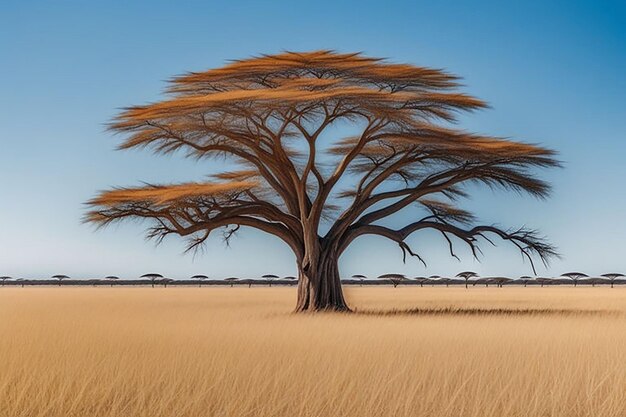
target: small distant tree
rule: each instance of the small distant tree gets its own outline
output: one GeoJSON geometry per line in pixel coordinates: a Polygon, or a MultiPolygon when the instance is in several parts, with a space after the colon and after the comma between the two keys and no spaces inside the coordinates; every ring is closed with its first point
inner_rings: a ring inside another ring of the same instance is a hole
{"type": "Polygon", "coordinates": [[[29,281],[23,278],[19,278],[15,281],[19,282],[21,287],[23,288],[25,285],[25,284],[29,282],[29,281]]]}
{"type": "Polygon", "coordinates": [[[437,281],[441,279],[441,276],[437,275],[431,275],[429,278],[430,284],[431,282],[431,287],[435,287],[434,286],[437,281]]]}
{"type": "Polygon", "coordinates": [[[423,287],[424,283],[426,283],[431,280],[430,279],[426,277],[415,277],[414,280],[420,284],[420,287],[423,287]]]}
{"type": "Polygon", "coordinates": [[[402,282],[407,280],[406,276],[405,275],[393,273],[388,273],[390,274],[384,274],[379,276],[378,279],[385,280],[386,280],[392,283],[393,287],[395,288],[402,282]]]}
{"type": "Polygon", "coordinates": [[[584,278],[588,278],[589,276],[583,273],[579,272],[570,272],[560,275],[564,277],[568,278],[572,280],[574,284],[574,287],[576,287],[579,281],[584,278]]]}
{"type": "Polygon", "coordinates": [[[479,276],[478,275],[478,274],[474,272],[470,271],[465,271],[457,274],[456,277],[459,277],[464,279],[465,281],[465,288],[468,289],[468,283],[471,278],[479,276]]]}
{"type": "Polygon", "coordinates": [[[118,276],[114,276],[110,275],[111,276],[106,276],[105,279],[106,280],[110,282],[110,286],[113,287],[114,283],[119,280],[119,278],[118,276]]]}
{"type": "Polygon", "coordinates": [[[493,277],[495,278],[491,278],[491,282],[493,282],[497,287],[502,288],[504,284],[506,284],[513,281],[513,279],[512,278],[504,277],[493,277]]]}
{"type": "Polygon", "coordinates": [[[271,288],[273,281],[279,278],[279,276],[272,274],[265,274],[267,275],[263,275],[262,278],[264,278],[271,288]]]}
{"type": "Polygon", "coordinates": [[[297,281],[297,277],[293,276],[287,276],[283,278],[288,281],[289,284],[287,284],[291,286],[297,281]]]}
{"type": "Polygon", "coordinates": [[[2,281],[2,286],[5,286],[5,281],[10,280],[12,280],[12,277],[8,276],[0,276],[0,280],[2,281]]]}
{"type": "Polygon", "coordinates": [[[223,280],[229,283],[230,283],[230,287],[233,287],[234,283],[238,281],[239,279],[235,277],[230,277],[223,280]]]}
{"type": "Polygon", "coordinates": [[[481,278],[479,278],[474,280],[472,283],[473,287],[474,286],[481,284],[485,284],[486,287],[488,287],[491,282],[491,278],[485,277],[481,278]]]}
{"type": "Polygon", "coordinates": [[[445,277],[441,277],[437,280],[440,282],[445,284],[447,288],[449,285],[452,280],[451,278],[445,277]]]}
{"type": "Polygon", "coordinates": [[[167,288],[168,284],[172,283],[175,280],[171,278],[163,278],[161,279],[160,280],[160,284],[161,282],[164,286],[164,288],[167,288]]]}
{"type": "Polygon", "coordinates": [[[192,280],[198,280],[199,284],[199,287],[201,287],[203,281],[209,278],[208,276],[200,274],[199,274],[191,277],[192,280]]]}
{"type": "Polygon", "coordinates": [[[522,283],[524,287],[527,287],[528,282],[533,281],[534,279],[533,277],[529,276],[522,276],[517,280],[522,283]]]}
{"type": "Polygon", "coordinates": [[[356,274],[351,277],[354,279],[358,279],[360,282],[360,286],[363,286],[363,283],[365,279],[367,279],[368,278],[364,275],[360,274],[356,274]]]}
{"type": "Polygon", "coordinates": [[[609,280],[611,288],[614,288],[614,282],[621,277],[623,277],[626,275],[619,273],[606,273],[608,274],[604,274],[601,276],[609,280]]]}
{"type": "Polygon", "coordinates": [[[550,185],[536,176],[534,170],[558,166],[554,152],[537,145],[473,133],[452,126],[459,114],[487,107],[486,102],[461,92],[458,78],[442,70],[395,63],[358,54],[324,51],[288,52],[232,62],[221,68],[187,74],[173,79],[163,101],[127,108],[111,122],[110,129],[125,136],[121,149],[149,149],[165,154],[179,151],[194,159],[226,158],[235,169],[229,172],[210,171],[212,180],[178,184],[150,185],[106,191],[91,200],[87,220],[101,226],[127,219],[146,219],[152,223],[147,236],[159,240],[174,234],[190,239],[188,249],[198,248],[215,230],[222,230],[227,241],[239,228],[254,228],[281,239],[293,252],[299,272],[296,311],[349,311],[341,286],[338,260],[357,238],[374,235],[397,244],[403,254],[422,259],[406,240],[415,233],[432,230],[445,237],[452,257],[454,241],[467,245],[476,257],[480,252],[480,245],[497,237],[516,246],[534,269],[534,260],[546,261],[557,254],[538,232],[524,228],[504,229],[491,225],[477,225],[475,215],[459,206],[459,201],[478,185],[522,192],[541,198],[548,196],[550,185]],[[405,217],[406,222],[396,227],[387,219],[412,206],[423,213],[405,217]],[[345,124],[350,124],[350,136],[341,136],[345,124]]]}
{"type": "Polygon", "coordinates": [[[544,287],[544,285],[551,285],[552,283],[552,279],[545,277],[537,277],[535,280],[539,283],[541,287],[544,287]]]}
{"type": "Polygon", "coordinates": [[[141,275],[140,278],[146,278],[150,280],[152,288],[154,288],[157,281],[164,278],[163,275],[156,273],[146,273],[148,274],[141,275]]]}
{"type": "Polygon", "coordinates": [[[50,278],[55,279],[59,280],[58,281],[58,285],[61,286],[63,280],[64,280],[70,279],[70,277],[66,275],[62,275],[61,274],[57,275],[54,275],[50,278]]]}
{"type": "Polygon", "coordinates": [[[94,287],[100,282],[100,280],[96,278],[94,278],[87,281],[94,287]]]}

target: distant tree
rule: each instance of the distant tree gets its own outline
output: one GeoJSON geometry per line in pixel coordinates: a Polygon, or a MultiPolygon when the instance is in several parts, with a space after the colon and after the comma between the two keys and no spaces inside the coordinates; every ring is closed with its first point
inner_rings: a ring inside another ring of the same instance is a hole
{"type": "Polygon", "coordinates": [[[485,284],[486,287],[488,287],[491,282],[492,284],[491,278],[489,277],[482,277],[484,278],[479,278],[473,281],[473,286],[475,286],[481,284],[485,284]]]}
{"type": "Polygon", "coordinates": [[[363,286],[363,283],[365,279],[367,279],[368,278],[364,275],[360,274],[356,274],[351,277],[360,281],[360,286],[363,286]]]}
{"type": "Polygon", "coordinates": [[[452,280],[451,278],[445,277],[440,277],[437,281],[446,285],[446,287],[449,287],[449,285],[452,280]]]}
{"type": "Polygon", "coordinates": [[[465,281],[465,287],[467,290],[468,286],[468,283],[471,278],[479,276],[478,275],[478,274],[474,272],[470,271],[465,271],[457,274],[456,277],[459,277],[464,279],[465,281]]]}
{"type": "Polygon", "coordinates": [[[435,284],[440,278],[441,280],[441,276],[437,275],[431,275],[429,278],[430,283],[431,281],[431,285],[433,288],[435,284]]]}
{"type": "Polygon", "coordinates": [[[95,278],[91,279],[89,279],[88,282],[92,284],[91,285],[95,287],[100,281],[99,279],[95,278]]]}
{"type": "Polygon", "coordinates": [[[287,276],[283,278],[288,281],[290,286],[294,284],[293,283],[297,281],[297,277],[293,276],[287,276]]]}
{"type": "Polygon", "coordinates": [[[407,279],[404,275],[400,274],[392,273],[387,273],[389,274],[385,274],[378,276],[378,279],[386,280],[392,283],[393,287],[395,288],[402,282],[407,280],[407,279]]]}
{"type": "Polygon", "coordinates": [[[110,286],[113,287],[114,283],[119,280],[119,277],[110,275],[111,276],[106,276],[105,279],[106,280],[110,282],[110,286]]]}
{"type": "Polygon", "coordinates": [[[493,282],[497,287],[502,288],[504,284],[514,281],[512,278],[506,277],[493,277],[492,279],[491,277],[491,282],[493,282]]]}
{"type": "Polygon", "coordinates": [[[171,278],[163,278],[159,280],[164,286],[164,288],[167,288],[167,285],[173,282],[175,280],[171,278]]]}
{"type": "Polygon", "coordinates": [[[274,280],[278,279],[279,277],[279,276],[272,274],[267,274],[262,276],[262,278],[264,278],[269,285],[269,287],[271,287],[274,280]]]}
{"type": "Polygon", "coordinates": [[[533,281],[534,279],[533,277],[529,276],[522,276],[517,280],[522,283],[523,283],[523,286],[526,287],[527,287],[528,282],[533,281]]]}
{"type": "Polygon", "coordinates": [[[602,277],[607,278],[610,282],[611,288],[614,288],[614,282],[621,277],[623,277],[626,275],[619,273],[606,273],[608,274],[603,274],[602,277]]]}
{"type": "Polygon", "coordinates": [[[426,277],[415,277],[414,280],[420,284],[420,287],[423,287],[424,283],[426,283],[430,281],[430,279],[426,277]]]}
{"type": "Polygon", "coordinates": [[[5,281],[10,280],[12,280],[12,277],[8,276],[0,276],[0,280],[2,281],[2,286],[5,286],[5,281]]]}
{"type": "Polygon", "coordinates": [[[25,284],[29,282],[29,281],[23,278],[18,278],[16,281],[20,283],[21,287],[23,288],[25,284]]]}
{"type": "Polygon", "coordinates": [[[199,274],[191,277],[192,280],[198,280],[199,283],[199,287],[201,287],[203,281],[209,278],[208,276],[199,274]]]}
{"type": "Polygon", "coordinates": [[[441,70],[389,62],[352,53],[342,54],[331,51],[289,52],[232,62],[225,67],[176,77],[170,84],[168,97],[156,103],[126,108],[110,125],[111,130],[127,136],[120,148],[150,148],[164,155],[178,151],[203,162],[214,156],[240,164],[236,171],[215,173],[211,182],[143,186],[106,191],[90,201],[91,210],[86,219],[101,226],[126,219],[147,219],[153,223],[147,235],[159,241],[170,234],[190,238],[189,250],[200,247],[214,230],[222,229],[227,242],[240,227],[256,228],[283,240],[294,253],[300,275],[296,311],[317,310],[349,311],[341,287],[338,259],[356,238],[373,234],[396,243],[403,252],[424,261],[406,242],[413,233],[430,229],[440,233],[447,240],[452,257],[454,239],[463,243],[477,256],[482,243],[494,236],[514,244],[534,267],[534,258],[545,262],[557,253],[536,231],[521,228],[508,230],[488,225],[475,225],[475,216],[457,206],[475,184],[527,193],[540,198],[548,196],[550,185],[534,176],[533,169],[559,166],[553,151],[536,145],[471,133],[451,126],[458,114],[487,107],[485,102],[459,91],[458,78],[441,70]],[[417,205],[424,214],[406,218],[406,223],[397,228],[383,222],[404,209],[417,205]],[[356,133],[347,137],[328,137],[348,122],[356,133]]]}
{"type": "Polygon", "coordinates": [[[233,287],[234,283],[238,281],[239,279],[235,277],[230,277],[223,280],[229,283],[230,283],[230,287],[233,287]]]}
{"type": "Polygon", "coordinates": [[[62,275],[60,274],[58,275],[54,275],[50,278],[55,279],[57,279],[59,283],[58,284],[60,287],[62,282],[64,280],[70,279],[70,277],[66,275],[62,275]]]}
{"type": "Polygon", "coordinates": [[[578,281],[584,278],[588,278],[589,276],[583,273],[577,272],[569,272],[561,275],[562,277],[566,277],[572,280],[574,284],[574,287],[576,287],[578,283],[578,281]]]}
{"type": "Polygon", "coordinates": [[[552,283],[552,279],[545,277],[537,277],[535,280],[539,283],[541,287],[544,287],[544,285],[551,285],[552,283]]]}
{"type": "Polygon", "coordinates": [[[150,280],[152,288],[154,288],[157,281],[164,278],[163,275],[156,273],[146,273],[148,274],[141,275],[140,278],[146,278],[150,280]]]}

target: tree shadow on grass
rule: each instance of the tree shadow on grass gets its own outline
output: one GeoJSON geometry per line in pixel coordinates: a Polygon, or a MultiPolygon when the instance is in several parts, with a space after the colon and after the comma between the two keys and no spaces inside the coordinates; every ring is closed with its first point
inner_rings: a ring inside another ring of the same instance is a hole
{"type": "Polygon", "coordinates": [[[377,316],[381,317],[392,316],[548,316],[594,316],[621,315],[623,312],[612,310],[567,309],[541,308],[492,308],[470,307],[439,307],[435,308],[416,308],[402,309],[380,310],[371,310],[367,309],[359,310],[355,310],[353,314],[368,316],[377,316]]]}

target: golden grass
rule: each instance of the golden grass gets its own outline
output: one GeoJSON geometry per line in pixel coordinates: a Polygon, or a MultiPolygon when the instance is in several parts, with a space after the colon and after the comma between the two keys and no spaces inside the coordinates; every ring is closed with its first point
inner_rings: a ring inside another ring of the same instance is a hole
{"type": "Polygon", "coordinates": [[[295,302],[295,288],[0,288],[0,417],[145,416],[435,416],[439,417],[538,416],[626,416],[626,288],[450,288],[346,288],[348,299],[363,314],[347,315],[330,314],[298,316],[289,314],[295,302]]]}

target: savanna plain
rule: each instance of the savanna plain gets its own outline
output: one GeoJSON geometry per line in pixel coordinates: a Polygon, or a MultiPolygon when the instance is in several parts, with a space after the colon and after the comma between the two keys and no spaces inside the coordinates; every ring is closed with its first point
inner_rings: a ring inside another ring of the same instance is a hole
{"type": "Polygon", "coordinates": [[[167,416],[320,416],[476,416],[626,416],[626,287],[506,287],[502,288],[388,287],[346,287],[346,295],[356,314],[290,314],[296,299],[295,287],[252,288],[234,287],[172,288],[0,287],[0,417],[167,416]]]}

